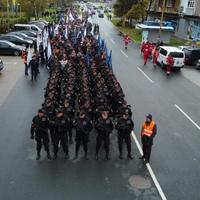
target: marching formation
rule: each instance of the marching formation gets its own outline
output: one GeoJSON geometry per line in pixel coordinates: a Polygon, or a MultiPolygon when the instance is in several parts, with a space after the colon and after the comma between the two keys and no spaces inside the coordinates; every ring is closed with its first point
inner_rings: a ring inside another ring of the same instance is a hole
{"type": "Polygon", "coordinates": [[[57,159],[59,148],[59,144],[61,144],[66,159],[69,159],[69,144],[72,145],[75,137],[75,147],[74,159],[78,158],[80,146],[83,146],[84,154],[84,158],[88,160],[88,144],[90,140],[90,134],[96,134],[96,148],[94,152],[95,159],[98,160],[100,148],[104,143],[105,155],[105,159],[110,159],[110,134],[117,133],[112,130],[117,129],[120,159],[123,159],[122,150],[122,145],[125,140],[127,147],[127,157],[132,160],[131,149],[131,132],[134,126],[130,105],[127,104],[123,91],[111,68],[111,60],[107,53],[107,49],[103,41],[100,42],[100,36],[97,40],[91,33],[92,29],[87,15],[80,19],[75,10],[70,10],[70,14],[73,19],[61,20],[57,26],[57,32],[51,40],[52,54],[48,62],[50,76],[45,91],[45,99],[41,109],[38,110],[38,114],[32,119],[31,134],[31,139],[35,139],[37,143],[37,160],[39,160],[42,146],[43,145],[49,159],[51,159],[50,146],[50,140],[53,147],[53,159],[57,159]],[[75,136],[73,134],[75,129],[75,136]]]}

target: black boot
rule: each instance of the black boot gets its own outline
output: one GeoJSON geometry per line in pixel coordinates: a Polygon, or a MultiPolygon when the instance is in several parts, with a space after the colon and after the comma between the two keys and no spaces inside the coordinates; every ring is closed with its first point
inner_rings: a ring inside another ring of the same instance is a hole
{"type": "Polygon", "coordinates": [[[53,159],[56,160],[57,158],[57,153],[54,153],[53,159]]]}
{"type": "Polygon", "coordinates": [[[131,160],[133,159],[132,155],[130,154],[132,153],[128,153],[127,158],[131,160]]]}
{"type": "Polygon", "coordinates": [[[87,152],[86,154],[85,152],[84,159],[87,160],[88,160],[87,152]]]}
{"type": "Polygon", "coordinates": [[[119,158],[120,159],[122,160],[123,158],[122,153],[120,153],[119,158]]]}
{"type": "Polygon", "coordinates": [[[40,160],[40,152],[38,150],[36,160],[40,160]]]}
{"type": "Polygon", "coordinates": [[[65,155],[65,159],[68,160],[69,158],[69,156],[67,152],[65,155]]]}
{"type": "Polygon", "coordinates": [[[143,160],[144,158],[144,154],[143,156],[139,157],[139,159],[143,160]]]}
{"type": "Polygon", "coordinates": [[[106,159],[109,160],[110,160],[109,154],[107,152],[106,154],[106,159]]]}
{"type": "Polygon", "coordinates": [[[47,152],[47,157],[50,161],[51,159],[51,157],[50,152],[47,152]]]}
{"type": "Polygon", "coordinates": [[[96,153],[95,156],[95,160],[96,160],[100,159],[98,157],[98,153],[96,153]]]}
{"type": "Polygon", "coordinates": [[[78,157],[78,153],[76,153],[73,159],[74,160],[76,160],[78,157]]]}

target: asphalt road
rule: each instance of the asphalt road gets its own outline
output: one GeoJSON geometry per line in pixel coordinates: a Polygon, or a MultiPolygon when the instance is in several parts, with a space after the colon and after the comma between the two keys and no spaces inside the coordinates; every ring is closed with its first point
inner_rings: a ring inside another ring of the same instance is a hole
{"type": "Polygon", "coordinates": [[[132,105],[135,124],[135,132],[139,141],[139,134],[142,123],[146,114],[151,112],[158,126],[158,134],[155,140],[152,152],[151,165],[167,199],[176,199],[187,200],[189,199],[200,200],[200,195],[199,189],[200,185],[200,173],[199,169],[200,161],[200,154],[199,150],[200,138],[200,92],[199,71],[187,68],[179,72],[174,72],[168,78],[165,74],[163,70],[158,67],[154,68],[151,61],[148,62],[147,66],[143,66],[143,61],[137,44],[131,43],[128,50],[124,50],[122,39],[118,34],[115,27],[106,19],[94,18],[100,24],[102,37],[106,38],[107,45],[113,52],[113,69],[125,92],[128,102],[132,105]]]}
{"type": "Polygon", "coordinates": [[[64,155],[60,152],[58,160],[54,161],[47,160],[45,153],[42,151],[42,158],[39,162],[35,160],[36,155],[35,144],[30,138],[30,129],[31,121],[43,101],[43,89],[46,85],[48,74],[46,70],[42,68],[40,70],[41,72],[36,83],[32,83],[29,78],[24,77],[24,67],[20,58],[4,57],[2,61],[7,62],[5,71],[2,72],[2,76],[7,76],[10,69],[13,73],[9,73],[10,77],[5,84],[0,85],[0,91],[4,91],[9,88],[6,96],[2,101],[0,107],[0,128],[1,132],[0,147],[0,189],[1,199],[10,200],[16,199],[25,200],[46,199],[51,200],[60,199],[79,200],[77,199],[98,200],[108,200],[112,199],[119,200],[123,199],[130,200],[134,199],[143,200],[157,200],[161,199],[147,170],[145,165],[138,159],[139,153],[134,141],[132,143],[132,151],[134,156],[134,160],[130,161],[126,159],[126,154],[124,151],[124,160],[119,160],[118,155],[117,139],[115,131],[111,137],[111,161],[105,160],[103,149],[99,161],[94,160],[95,140],[96,134],[92,132],[89,147],[89,160],[85,162],[81,151],[79,159],[75,161],[72,159],[74,155],[74,145],[70,145],[70,161],[64,160],[64,155]],[[15,59],[10,63],[7,61],[13,59],[15,59]]]}

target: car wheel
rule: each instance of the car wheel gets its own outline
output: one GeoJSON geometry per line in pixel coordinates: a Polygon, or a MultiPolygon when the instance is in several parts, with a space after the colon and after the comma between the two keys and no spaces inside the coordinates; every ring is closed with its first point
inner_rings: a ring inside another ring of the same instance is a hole
{"type": "Polygon", "coordinates": [[[14,54],[14,56],[19,56],[20,54],[20,52],[19,51],[15,51],[14,54]]]}

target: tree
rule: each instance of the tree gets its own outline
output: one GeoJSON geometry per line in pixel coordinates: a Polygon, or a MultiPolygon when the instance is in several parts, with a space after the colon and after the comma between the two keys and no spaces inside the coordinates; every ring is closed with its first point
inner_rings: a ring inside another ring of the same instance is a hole
{"type": "Polygon", "coordinates": [[[114,12],[116,16],[121,17],[125,15],[131,8],[134,3],[137,3],[137,0],[117,0],[117,1],[114,5],[114,12]]]}
{"type": "Polygon", "coordinates": [[[127,17],[133,19],[137,20],[141,19],[143,23],[147,10],[146,12],[147,8],[148,2],[147,0],[139,0],[138,3],[133,5],[131,9],[127,12],[127,17]]]}

